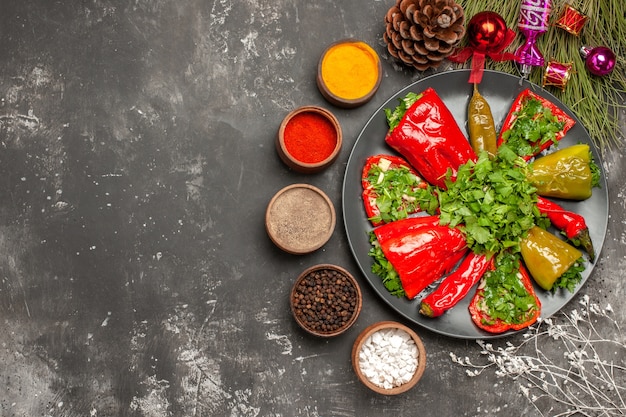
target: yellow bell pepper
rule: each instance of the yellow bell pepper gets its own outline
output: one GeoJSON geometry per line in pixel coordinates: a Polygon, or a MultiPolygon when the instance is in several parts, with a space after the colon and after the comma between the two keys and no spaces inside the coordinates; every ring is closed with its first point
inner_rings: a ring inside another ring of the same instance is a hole
{"type": "Polygon", "coordinates": [[[546,290],[551,290],[558,279],[582,257],[582,253],[576,248],[549,232],[537,226],[533,226],[528,232],[527,236],[521,240],[521,251],[522,257],[532,277],[540,287],[546,290]]]}
{"type": "Polygon", "coordinates": [[[561,149],[535,160],[532,164],[528,179],[537,189],[537,194],[543,196],[574,200],[583,200],[588,198],[592,195],[593,177],[590,165],[591,161],[589,147],[585,144],[578,144],[561,149]]]}

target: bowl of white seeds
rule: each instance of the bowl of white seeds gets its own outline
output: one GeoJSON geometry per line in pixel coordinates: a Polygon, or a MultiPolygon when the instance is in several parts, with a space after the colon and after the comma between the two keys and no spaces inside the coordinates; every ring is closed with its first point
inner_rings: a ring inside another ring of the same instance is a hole
{"type": "Polygon", "coordinates": [[[382,321],[369,326],[356,338],[352,351],[352,364],[355,372],[360,381],[366,386],[377,393],[385,395],[395,395],[405,392],[414,387],[424,373],[426,362],[426,351],[420,338],[412,329],[400,323],[392,321],[382,321]]]}

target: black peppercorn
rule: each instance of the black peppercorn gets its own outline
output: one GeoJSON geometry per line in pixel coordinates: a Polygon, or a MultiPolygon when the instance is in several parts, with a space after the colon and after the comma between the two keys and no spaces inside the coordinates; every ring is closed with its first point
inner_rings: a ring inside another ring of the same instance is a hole
{"type": "Polygon", "coordinates": [[[349,324],[358,312],[356,307],[358,303],[358,292],[351,279],[341,272],[336,270],[323,268],[307,273],[294,288],[292,299],[293,311],[297,319],[305,328],[318,333],[330,333],[340,330],[349,324]]]}

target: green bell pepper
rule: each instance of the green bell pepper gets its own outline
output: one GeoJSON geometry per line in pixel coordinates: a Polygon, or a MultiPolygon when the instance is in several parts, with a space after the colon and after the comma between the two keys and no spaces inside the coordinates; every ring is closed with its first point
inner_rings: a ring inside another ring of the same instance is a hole
{"type": "Polygon", "coordinates": [[[538,285],[545,290],[552,290],[555,284],[566,272],[580,261],[582,254],[579,250],[551,233],[537,226],[533,226],[528,232],[527,236],[521,240],[521,254],[530,274],[538,285]]]}
{"type": "Polygon", "coordinates": [[[589,145],[579,144],[558,150],[545,156],[539,158],[530,164],[531,168],[528,179],[537,189],[537,194],[547,197],[552,197],[573,200],[584,200],[591,197],[594,184],[594,177],[592,167],[593,162],[590,155],[589,145]]]}

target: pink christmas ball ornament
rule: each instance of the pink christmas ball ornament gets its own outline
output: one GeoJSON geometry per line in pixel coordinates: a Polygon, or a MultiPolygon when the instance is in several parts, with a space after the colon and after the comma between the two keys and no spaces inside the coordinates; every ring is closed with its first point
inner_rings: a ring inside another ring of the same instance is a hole
{"type": "Polygon", "coordinates": [[[592,48],[584,46],[580,49],[581,56],[585,59],[585,65],[588,71],[593,74],[599,76],[605,76],[611,73],[615,67],[616,57],[613,51],[609,48],[605,46],[601,46],[592,48]]]}

